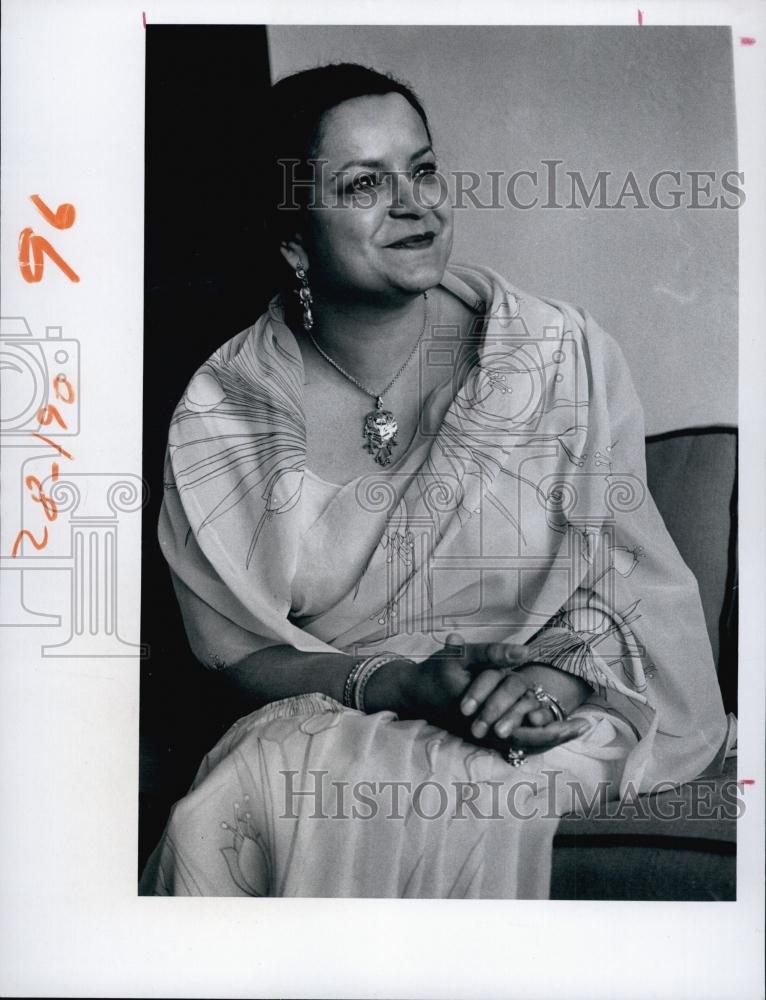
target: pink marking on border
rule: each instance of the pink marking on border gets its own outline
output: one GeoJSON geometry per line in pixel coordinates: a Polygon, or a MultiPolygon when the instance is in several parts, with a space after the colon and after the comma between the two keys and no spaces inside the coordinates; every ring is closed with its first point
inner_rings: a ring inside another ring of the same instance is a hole
{"type": "Polygon", "coordinates": [[[643,25],[643,11],[639,8],[637,12],[638,16],[638,25],[641,26],[643,25]]]}
{"type": "Polygon", "coordinates": [[[146,14],[143,10],[142,13],[142,21],[144,29],[147,27],[147,23],[146,14]]]}
{"type": "Polygon", "coordinates": [[[751,46],[756,44],[756,38],[751,36],[740,36],[740,45],[751,46]]]}
{"type": "Polygon", "coordinates": [[[751,785],[755,784],[755,779],[740,779],[737,783],[741,785],[751,785]]]}

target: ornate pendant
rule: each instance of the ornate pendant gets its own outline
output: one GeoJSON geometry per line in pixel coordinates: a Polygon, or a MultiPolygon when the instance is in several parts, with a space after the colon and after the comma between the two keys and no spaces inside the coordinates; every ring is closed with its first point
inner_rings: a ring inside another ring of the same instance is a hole
{"type": "Polygon", "coordinates": [[[398,426],[393,413],[383,408],[382,398],[378,397],[376,401],[376,409],[366,415],[363,430],[363,436],[366,440],[368,449],[378,464],[385,466],[391,462],[391,450],[397,443],[398,426]]]}

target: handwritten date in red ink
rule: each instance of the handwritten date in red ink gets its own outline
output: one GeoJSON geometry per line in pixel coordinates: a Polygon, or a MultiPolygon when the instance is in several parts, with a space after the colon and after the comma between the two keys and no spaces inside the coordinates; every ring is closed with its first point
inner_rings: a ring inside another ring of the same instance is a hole
{"type": "MultiPolygon", "coordinates": [[[[30,475],[25,478],[24,484],[33,502],[40,505],[40,509],[46,521],[50,523],[56,520],[58,515],[58,508],[55,500],[45,492],[42,482],[35,476],[30,475]]],[[[19,531],[14,541],[11,552],[12,557],[17,557],[25,537],[38,552],[47,546],[49,539],[47,524],[43,524],[41,537],[38,539],[32,531],[26,528],[19,531]]],[[[64,407],[75,402],[75,390],[68,378],[61,373],[51,379],[54,398],[64,407]]],[[[68,426],[59,406],[53,403],[49,403],[38,410],[36,417],[40,425],[46,427],[55,423],[59,428],[66,430],[68,426]]],[[[74,456],[54,440],[39,432],[33,432],[33,436],[48,444],[66,459],[73,460],[74,456]]],[[[52,461],[50,478],[54,484],[59,478],[60,467],[58,461],[52,461]]]]}

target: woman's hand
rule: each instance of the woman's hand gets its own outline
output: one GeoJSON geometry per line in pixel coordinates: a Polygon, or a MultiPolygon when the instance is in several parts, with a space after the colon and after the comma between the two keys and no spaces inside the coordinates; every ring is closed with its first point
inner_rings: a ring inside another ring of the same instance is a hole
{"type": "Polygon", "coordinates": [[[525,647],[508,644],[465,644],[459,635],[448,635],[444,648],[417,665],[404,661],[397,661],[387,664],[373,675],[364,694],[368,712],[390,707],[402,718],[421,718],[466,738],[470,738],[469,723],[460,709],[460,700],[476,674],[477,664],[521,664],[526,652],[525,647]]]}
{"type": "Polygon", "coordinates": [[[536,664],[513,670],[523,664],[530,653],[529,647],[506,643],[466,644],[458,634],[450,634],[443,649],[414,668],[411,664],[393,665],[387,676],[385,667],[371,678],[369,690],[378,682],[388,688],[389,696],[393,685],[396,690],[395,704],[388,703],[401,717],[422,718],[462,737],[505,752],[510,744],[534,752],[541,752],[581,735],[588,725],[580,721],[555,722],[552,711],[542,707],[529,689],[537,683],[544,683],[568,711],[583,701],[590,690],[587,684],[554,669],[536,664]],[[551,675],[562,675],[555,690],[551,675]]]}
{"type": "MultiPolygon", "coordinates": [[[[529,647],[507,643],[465,643],[459,634],[448,635],[444,648],[416,666],[400,660],[385,666],[371,677],[365,697],[370,712],[390,707],[403,718],[422,718],[461,737],[501,750],[507,750],[511,733],[515,733],[514,746],[522,736],[526,746],[542,751],[581,734],[581,724],[552,722],[553,714],[528,693],[531,686],[542,681],[523,676],[526,667],[516,674],[511,669],[522,665],[530,652],[529,647]],[[492,727],[502,722],[504,732],[492,731],[492,727]]],[[[552,668],[543,667],[538,669],[561,674],[552,668]]],[[[570,696],[568,704],[562,699],[567,708],[574,707],[570,696]]],[[[563,693],[548,685],[557,697],[563,693]]],[[[574,678],[575,687],[581,683],[574,678]]]]}
{"type": "MultiPolygon", "coordinates": [[[[499,740],[510,741],[511,746],[533,752],[541,752],[581,735],[588,729],[587,723],[581,720],[557,721],[552,709],[542,706],[532,689],[539,684],[569,713],[585,701],[591,690],[587,683],[578,678],[551,667],[533,662],[527,663],[522,659],[520,668],[512,669],[505,665],[486,668],[475,674],[462,696],[460,705],[463,715],[472,719],[470,730],[473,738],[495,743],[499,740]]],[[[502,654],[489,647],[490,655],[497,661],[502,654]]],[[[479,659],[486,656],[486,651],[481,649],[479,659]]],[[[449,636],[452,641],[459,637],[449,636]]]]}
{"type": "Polygon", "coordinates": [[[484,670],[472,680],[461,701],[461,711],[465,717],[473,717],[470,728],[473,738],[497,747],[523,749],[529,753],[540,753],[582,735],[588,728],[587,722],[580,720],[557,721],[552,711],[542,706],[522,673],[523,668],[517,672],[490,669],[484,670]]]}

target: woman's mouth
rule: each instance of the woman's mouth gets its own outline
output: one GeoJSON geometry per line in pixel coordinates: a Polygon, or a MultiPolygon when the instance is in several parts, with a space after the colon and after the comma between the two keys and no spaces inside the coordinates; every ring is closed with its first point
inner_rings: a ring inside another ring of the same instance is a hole
{"type": "Polygon", "coordinates": [[[434,232],[428,231],[428,232],[407,237],[386,246],[386,248],[393,249],[418,249],[430,247],[433,243],[436,237],[434,232]]]}

